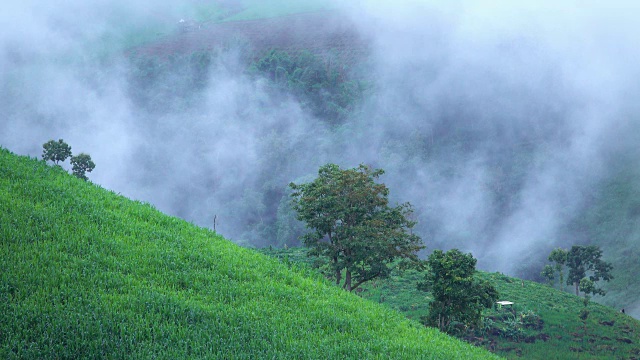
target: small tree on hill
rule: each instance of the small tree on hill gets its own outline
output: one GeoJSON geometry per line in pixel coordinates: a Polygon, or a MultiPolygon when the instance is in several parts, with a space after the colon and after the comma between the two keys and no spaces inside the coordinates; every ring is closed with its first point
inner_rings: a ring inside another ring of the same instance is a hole
{"type": "MultiPolygon", "coordinates": [[[[588,278],[593,284],[600,280],[608,281],[614,278],[610,273],[613,268],[611,264],[601,260],[602,251],[599,247],[594,245],[588,246],[574,246],[567,252],[567,265],[569,269],[569,273],[567,279],[567,284],[574,284],[575,288],[576,296],[579,296],[581,281],[589,274],[588,278]]],[[[586,293],[605,295],[605,291],[594,286],[584,288],[589,290],[586,293]]]]}
{"type": "Polygon", "coordinates": [[[73,174],[79,178],[84,180],[88,180],[87,175],[86,177],[86,172],[91,172],[95,167],[95,163],[91,159],[90,155],[82,153],[77,156],[72,156],[70,160],[72,167],[73,174]]]}
{"type": "Polygon", "coordinates": [[[541,273],[541,276],[545,279],[546,279],[550,286],[554,286],[555,274],[554,268],[550,265],[545,265],[541,273]]]}
{"type": "Polygon", "coordinates": [[[297,213],[297,219],[306,223],[307,228],[314,230],[303,237],[304,244],[310,247],[309,255],[327,258],[330,274],[338,285],[349,291],[354,290],[364,283],[373,279],[387,277],[399,259],[412,264],[420,264],[416,253],[424,247],[420,238],[409,231],[416,223],[408,219],[413,210],[410,204],[406,203],[393,207],[388,206],[388,188],[383,184],[379,184],[374,181],[385,172],[362,165],[356,168],[344,170],[333,164],[327,164],[319,169],[318,177],[312,182],[298,185],[291,182],[293,208],[297,213]]]}
{"type": "Polygon", "coordinates": [[[429,305],[429,314],[426,318],[427,325],[439,328],[442,331],[450,333],[454,330],[451,325],[455,322],[476,326],[480,323],[482,310],[493,306],[498,297],[498,293],[494,286],[487,282],[475,278],[476,271],[475,267],[477,260],[470,254],[463,254],[459,249],[453,249],[446,252],[435,250],[427,259],[428,271],[425,276],[425,281],[418,284],[418,289],[431,292],[434,299],[429,305]]]}
{"type": "Polygon", "coordinates": [[[64,161],[71,156],[71,147],[62,140],[64,139],[60,139],[57,141],[51,140],[43,144],[43,154],[42,156],[45,161],[53,161],[57,165],[59,161],[64,161]]]}
{"type": "Polygon", "coordinates": [[[587,336],[588,332],[587,324],[587,320],[590,314],[588,307],[589,302],[590,298],[589,294],[594,294],[599,293],[603,290],[596,288],[595,283],[591,280],[585,277],[581,279],[579,286],[580,291],[582,291],[584,295],[583,303],[584,307],[579,313],[579,317],[583,323],[583,328],[584,332],[583,339],[587,336]]]}
{"type": "Polygon", "coordinates": [[[556,248],[549,254],[548,260],[554,263],[555,271],[558,275],[560,287],[563,288],[564,286],[564,267],[566,263],[567,259],[567,251],[560,248],[556,248]]]}

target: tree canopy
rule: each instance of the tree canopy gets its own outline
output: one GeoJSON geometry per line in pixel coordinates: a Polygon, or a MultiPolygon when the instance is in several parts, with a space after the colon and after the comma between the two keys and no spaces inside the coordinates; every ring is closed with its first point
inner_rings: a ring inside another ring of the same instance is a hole
{"type": "Polygon", "coordinates": [[[45,161],[52,161],[56,164],[61,161],[64,161],[71,156],[71,148],[62,138],[57,141],[51,140],[43,144],[43,154],[42,156],[45,161]]]}
{"type": "Polygon", "coordinates": [[[384,170],[374,169],[364,165],[351,169],[342,169],[336,164],[327,164],[320,168],[316,179],[310,183],[300,184],[291,183],[293,204],[298,220],[302,221],[313,231],[303,236],[303,243],[310,248],[309,255],[326,258],[330,274],[337,284],[350,292],[371,279],[387,277],[395,265],[401,264],[420,264],[416,253],[424,247],[420,237],[410,232],[415,223],[409,219],[413,209],[408,202],[390,208],[388,199],[389,189],[383,184],[375,183],[384,170]]]}
{"type": "Polygon", "coordinates": [[[559,285],[560,289],[564,289],[566,287],[564,281],[564,268],[566,264],[567,260],[567,250],[561,248],[553,249],[547,259],[555,265],[545,265],[540,275],[548,281],[549,285],[554,286],[555,280],[557,277],[559,280],[559,285]]]}
{"type": "Polygon", "coordinates": [[[79,155],[71,157],[70,161],[72,165],[72,171],[75,176],[79,178],[84,180],[88,180],[87,175],[86,177],[86,172],[91,172],[95,167],[95,163],[91,159],[90,155],[83,153],[79,154],[79,155]]]}
{"type": "Polygon", "coordinates": [[[543,269],[541,275],[551,283],[554,278],[554,270],[558,273],[561,286],[563,286],[563,269],[565,265],[569,269],[566,281],[566,285],[574,285],[576,297],[580,295],[580,291],[584,291],[585,295],[592,294],[606,295],[606,292],[602,289],[597,287],[595,283],[601,280],[609,281],[614,277],[611,275],[612,265],[602,260],[602,250],[597,246],[593,245],[585,246],[575,245],[569,250],[558,248],[554,249],[548,257],[548,260],[555,263],[554,268],[547,264],[543,269]],[[586,279],[590,281],[582,281],[586,279]]]}
{"type": "Polygon", "coordinates": [[[439,328],[442,331],[450,333],[454,330],[453,326],[454,322],[461,323],[465,325],[478,325],[481,319],[481,311],[485,308],[490,308],[498,298],[498,293],[494,286],[488,282],[479,280],[475,278],[477,260],[470,254],[465,254],[456,248],[445,252],[436,249],[427,260],[428,270],[425,276],[425,281],[418,284],[418,289],[431,292],[434,298],[429,307],[429,314],[426,318],[427,325],[439,328]]]}
{"type": "MultiPolygon", "coordinates": [[[[574,284],[576,295],[579,295],[581,280],[587,277],[592,283],[602,280],[608,281],[614,278],[610,273],[613,268],[611,264],[601,260],[602,255],[602,251],[597,245],[583,246],[578,246],[574,245],[567,253],[566,258],[567,267],[569,268],[569,273],[567,277],[567,284],[574,284]]],[[[593,294],[605,295],[605,290],[593,286],[589,286],[584,288],[593,294]]]]}
{"type": "Polygon", "coordinates": [[[549,285],[553,286],[555,278],[555,273],[554,268],[550,265],[545,265],[540,275],[545,279],[548,281],[549,285]]]}

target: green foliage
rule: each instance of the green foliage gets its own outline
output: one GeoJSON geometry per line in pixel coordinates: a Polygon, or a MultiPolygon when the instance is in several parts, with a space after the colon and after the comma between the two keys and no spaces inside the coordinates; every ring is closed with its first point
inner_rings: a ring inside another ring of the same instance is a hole
{"type": "Polygon", "coordinates": [[[604,291],[601,289],[596,288],[594,281],[588,278],[582,278],[580,281],[579,286],[579,290],[583,292],[585,299],[588,299],[589,294],[597,294],[604,295],[604,291]]]}
{"type": "Polygon", "coordinates": [[[95,163],[91,159],[90,155],[84,153],[80,153],[80,154],[76,156],[72,156],[70,160],[72,167],[72,171],[75,176],[86,181],[87,179],[86,172],[91,172],[95,167],[95,163]]]}
{"type": "Polygon", "coordinates": [[[529,328],[539,328],[542,320],[540,316],[533,311],[531,310],[526,310],[520,314],[520,320],[524,327],[529,328]]]}
{"type": "Polygon", "coordinates": [[[335,164],[328,164],[319,168],[318,177],[312,182],[298,185],[291,182],[293,204],[298,220],[305,222],[307,227],[313,231],[304,236],[304,244],[311,248],[310,255],[323,257],[327,259],[331,276],[348,291],[352,291],[367,281],[388,277],[397,260],[401,259],[414,264],[418,264],[417,252],[424,247],[420,238],[409,231],[416,223],[409,220],[412,210],[410,203],[404,203],[392,208],[388,204],[389,189],[384,185],[375,182],[384,172],[380,169],[375,170],[361,164],[358,168],[342,170],[335,164]],[[344,271],[344,283],[341,282],[344,271]]]}
{"type": "Polygon", "coordinates": [[[129,200],[92,184],[79,181],[62,170],[0,149],[0,359],[77,359],[81,358],[190,359],[389,359],[491,359],[495,356],[404,319],[400,314],[331,286],[319,275],[294,265],[289,268],[278,261],[239,247],[210,231],[165,215],[146,204],[129,200]]]}
{"type": "Polygon", "coordinates": [[[561,290],[564,285],[564,266],[567,261],[567,253],[565,249],[557,248],[552,251],[548,257],[549,261],[554,263],[555,271],[558,275],[559,280],[559,284],[561,288],[561,290]]]}
{"type": "Polygon", "coordinates": [[[283,196],[277,208],[276,233],[276,246],[282,246],[301,245],[298,243],[294,243],[290,240],[298,238],[298,234],[303,234],[305,230],[304,224],[296,219],[296,214],[292,207],[291,201],[288,196],[283,196]]]}
{"type": "Polygon", "coordinates": [[[545,265],[541,273],[541,276],[548,281],[549,285],[553,286],[555,278],[555,273],[554,268],[550,265],[545,265]]]}
{"type": "Polygon", "coordinates": [[[518,316],[515,314],[508,313],[506,318],[502,318],[502,325],[500,329],[500,333],[503,338],[517,342],[519,342],[525,335],[523,328],[523,322],[520,316],[518,316]]]}
{"type": "MultiPolygon", "coordinates": [[[[611,264],[601,260],[602,255],[602,251],[597,245],[583,246],[574,246],[567,252],[567,265],[569,269],[569,273],[567,279],[567,284],[575,284],[576,295],[579,295],[580,283],[589,273],[589,281],[594,282],[601,280],[608,281],[612,279],[611,271],[613,267],[611,264]]],[[[593,284],[586,289],[590,290],[586,293],[605,295],[605,290],[596,288],[593,284]]]]}
{"type": "Polygon", "coordinates": [[[349,79],[346,69],[336,67],[331,65],[331,61],[323,58],[308,51],[303,51],[292,55],[287,52],[278,50],[272,50],[249,66],[249,73],[259,74],[266,77],[275,88],[289,92],[316,116],[334,124],[344,121],[349,114],[353,111],[355,106],[363,96],[364,88],[361,82],[349,79]]]}
{"type": "Polygon", "coordinates": [[[470,254],[464,254],[456,248],[445,252],[436,249],[429,257],[427,261],[428,269],[424,282],[417,285],[420,290],[429,291],[434,299],[429,306],[429,315],[426,319],[427,324],[438,328],[442,331],[450,333],[454,330],[452,325],[456,322],[468,326],[476,326],[480,324],[482,310],[493,306],[498,297],[497,289],[489,283],[475,278],[476,271],[475,267],[477,260],[470,254]]]}
{"type": "MultiPolygon", "coordinates": [[[[640,322],[613,309],[590,301],[588,307],[590,314],[585,324],[592,331],[587,335],[583,335],[585,323],[578,316],[584,305],[584,300],[566,292],[557,290],[534,282],[515,279],[499,273],[476,272],[477,277],[492,284],[498,290],[501,300],[508,300],[514,302],[513,306],[494,307],[483,311],[483,319],[481,327],[471,328],[465,333],[456,334],[472,344],[485,347],[493,352],[510,359],[571,359],[576,357],[575,349],[576,341],[584,342],[581,349],[585,358],[606,360],[616,358],[626,359],[636,357],[640,346],[640,322]]],[[[395,271],[386,280],[376,280],[362,286],[359,295],[364,298],[402,312],[410,319],[419,319],[428,315],[428,305],[433,299],[432,294],[417,290],[416,284],[425,277],[422,272],[410,270],[401,273],[395,271]]],[[[259,251],[281,259],[287,256],[291,264],[304,263],[310,265],[315,261],[307,256],[304,248],[274,249],[265,248],[259,251]]]]}
{"type": "Polygon", "coordinates": [[[613,268],[611,264],[601,260],[602,252],[599,247],[594,245],[588,246],[573,246],[569,251],[559,248],[554,249],[549,256],[548,260],[555,263],[553,270],[550,265],[546,265],[540,275],[550,282],[554,279],[554,270],[558,275],[560,280],[561,290],[564,284],[563,281],[564,266],[566,265],[569,269],[566,284],[575,286],[575,292],[577,297],[582,290],[585,294],[602,295],[603,297],[606,293],[603,289],[595,287],[595,282],[602,280],[608,281],[614,278],[611,274],[613,268]],[[587,280],[583,284],[582,280],[587,280]]]}
{"type": "MultiPolygon", "coordinates": [[[[242,55],[247,73],[255,77],[267,78],[269,87],[279,92],[284,92],[294,96],[302,106],[319,118],[333,124],[344,122],[362,98],[365,90],[363,83],[350,78],[348,69],[340,65],[332,65],[331,60],[323,58],[308,51],[303,51],[291,54],[285,51],[271,50],[255,61],[245,60],[254,56],[247,51],[242,55]]],[[[188,108],[198,99],[200,94],[209,84],[209,71],[217,54],[204,51],[197,51],[189,54],[176,54],[163,58],[149,55],[139,54],[135,57],[130,58],[129,77],[131,81],[130,93],[136,104],[154,112],[162,112],[172,109],[188,108]]]]}
{"type": "Polygon", "coordinates": [[[64,139],[60,139],[57,141],[51,140],[43,144],[43,153],[42,158],[46,161],[53,161],[56,165],[59,162],[64,161],[71,156],[71,147],[62,140],[64,139]]]}
{"type": "Polygon", "coordinates": [[[57,141],[51,140],[44,144],[43,145],[43,160],[48,161],[52,161],[56,164],[61,161],[65,161],[69,156],[72,167],[72,171],[75,176],[84,180],[88,180],[86,173],[92,171],[95,167],[95,163],[93,162],[88,154],[82,153],[76,156],[72,156],[71,147],[61,139],[57,141]]]}

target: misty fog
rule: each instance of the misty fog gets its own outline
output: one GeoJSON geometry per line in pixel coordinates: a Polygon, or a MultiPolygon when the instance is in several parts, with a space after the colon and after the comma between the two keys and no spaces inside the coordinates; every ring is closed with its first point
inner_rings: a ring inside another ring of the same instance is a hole
{"type": "Polygon", "coordinates": [[[432,2],[360,2],[356,5],[338,6],[366,42],[368,58],[359,71],[366,73],[369,89],[347,120],[337,125],[325,122],[288,93],[273,90],[267,79],[248,73],[240,41],[212,51],[204,72],[195,75],[182,66],[165,73],[140,95],[129,50],[145,41],[132,39],[132,34],[158,31],[165,37],[180,36],[179,20],[193,18],[197,2],[153,2],[145,0],[88,2],[71,0],[46,4],[34,1],[14,2],[0,16],[0,145],[18,154],[40,157],[44,141],[63,138],[75,152],[88,152],[97,164],[90,181],[126,196],[153,204],[160,210],[211,229],[216,215],[218,232],[239,244],[259,246],[294,244],[302,226],[294,221],[288,205],[287,184],[312,179],[320,165],[330,162],[351,167],[364,163],[387,170],[383,178],[394,201],[413,203],[426,249],[458,247],[479,257],[479,268],[520,274],[536,251],[547,252],[557,245],[588,241],[570,226],[579,210],[588,205],[596,184],[606,177],[615,154],[637,153],[636,128],[640,41],[636,18],[640,5],[622,1],[604,5],[588,2],[491,1],[480,4],[470,1],[432,2]]]}

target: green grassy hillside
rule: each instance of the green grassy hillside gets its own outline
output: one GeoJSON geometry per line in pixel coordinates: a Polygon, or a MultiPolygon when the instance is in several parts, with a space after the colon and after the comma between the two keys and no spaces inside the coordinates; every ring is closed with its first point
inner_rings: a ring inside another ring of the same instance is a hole
{"type": "MultiPolygon", "coordinates": [[[[589,316],[584,324],[579,317],[580,311],[585,307],[582,298],[533,282],[512,278],[499,273],[487,273],[479,272],[479,276],[493,284],[500,293],[500,299],[514,302],[513,307],[494,308],[485,312],[485,320],[482,327],[460,335],[466,340],[479,346],[483,346],[500,355],[509,358],[542,359],[640,359],[640,322],[611,308],[592,302],[588,304],[589,316]]],[[[367,285],[360,294],[363,298],[386,305],[405,314],[409,318],[418,319],[428,314],[428,306],[432,298],[430,294],[416,290],[416,283],[423,280],[423,275],[414,271],[408,271],[401,274],[393,274],[390,279],[382,281],[378,280],[367,285]]],[[[286,263],[304,263],[311,264],[311,259],[305,256],[306,250],[298,247],[288,249],[265,249],[261,251],[282,260],[286,263]]]]}
{"type": "Polygon", "coordinates": [[[619,309],[623,308],[635,317],[640,318],[640,287],[637,274],[640,273],[640,262],[638,261],[640,254],[640,184],[638,180],[640,173],[640,168],[635,160],[624,163],[619,171],[613,172],[609,178],[601,184],[601,187],[583,213],[579,214],[576,227],[585,229],[586,237],[593,243],[604,249],[605,260],[612,263],[614,279],[604,287],[610,292],[606,296],[598,299],[599,302],[612,306],[619,309]]]}
{"type": "Polygon", "coordinates": [[[287,268],[278,261],[235,245],[212,232],[162,214],[149,205],[135,202],[69,175],[62,169],[0,149],[0,359],[152,358],[178,359],[193,358],[255,359],[260,358],[364,358],[491,359],[494,355],[409,321],[401,314],[333,287],[312,272],[287,268]]]}

